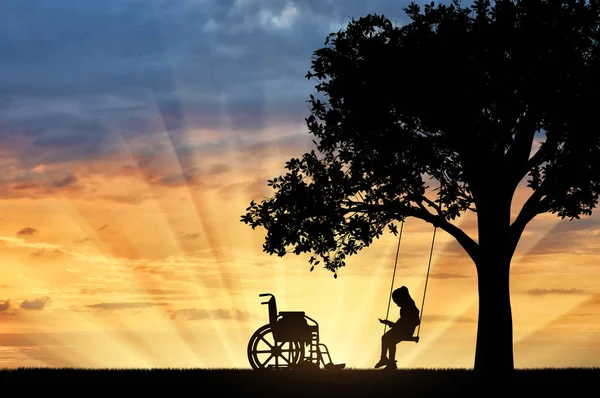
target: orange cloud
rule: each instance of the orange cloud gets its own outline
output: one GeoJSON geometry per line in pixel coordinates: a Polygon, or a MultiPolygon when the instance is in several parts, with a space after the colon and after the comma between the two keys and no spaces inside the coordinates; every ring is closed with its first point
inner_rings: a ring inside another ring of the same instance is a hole
{"type": "Polygon", "coordinates": [[[30,227],[26,227],[16,232],[17,236],[34,236],[39,234],[39,231],[36,229],[30,227]]]}
{"type": "Polygon", "coordinates": [[[21,310],[22,309],[29,310],[42,310],[48,306],[50,302],[50,297],[45,296],[47,297],[43,297],[32,299],[27,299],[23,301],[20,305],[21,310]]]}

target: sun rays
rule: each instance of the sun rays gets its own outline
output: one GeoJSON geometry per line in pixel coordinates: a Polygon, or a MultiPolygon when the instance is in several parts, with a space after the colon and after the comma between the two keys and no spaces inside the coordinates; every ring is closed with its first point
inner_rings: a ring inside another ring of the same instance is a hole
{"type": "MultiPolygon", "coordinates": [[[[221,270],[221,264],[222,259],[218,250],[218,245],[213,236],[214,226],[207,220],[209,214],[206,208],[202,197],[197,198],[197,195],[201,195],[201,191],[192,193],[187,177],[190,168],[199,166],[193,160],[191,165],[184,163],[177,154],[177,150],[171,137],[171,133],[166,129],[166,125],[162,123],[160,131],[165,131],[167,149],[171,159],[171,163],[175,165],[175,170],[181,177],[183,181],[183,188],[189,203],[193,206],[194,213],[187,216],[193,220],[197,220],[197,225],[201,226],[201,230],[205,240],[214,258],[217,262],[217,269],[221,270]]],[[[195,347],[197,343],[189,340],[185,336],[186,328],[175,319],[176,324],[181,336],[190,347],[195,347]]],[[[222,341],[222,343],[230,359],[232,354],[226,336],[222,341]]],[[[230,291],[230,287],[221,278],[221,285],[230,291]]],[[[198,297],[200,302],[204,305],[203,295],[201,293],[198,297]]],[[[219,330],[219,336],[227,334],[225,330],[219,330]]],[[[198,360],[201,360],[201,352],[197,351],[198,360]]],[[[172,224],[167,223],[170,230],[174,230],[172,224]]],[[[219,328],[213,319],[213,326],[215,329],[219,328]]],[[[193,281],[197,284],[199,281],[195,277],[193,281]]],[[[179,252],[181,252],[181,247],[179,246],[179,252]]]]}
{"type": "MultiPolygon", "coordinates": [[[[0,364],[43,366],[130,367],[249,367],[245,349],[252,332],[269,321],[266,307],[261,305],[260,293],[275,293],[280,311],[303,311],[320,323],[321,341],[328,346],[334,362],[346,362],[352,367],[371,367],[378,358],[383,327],[376,319],[385,315],[399,237],[388,234],[351,259],[335,280],[331,272],[318,268],[309,273],[308,256],[286,255],[283,259],[263,253],[264,231],[250,229],[238,221],[249,202],[272,194],[266,180],[284,172],[284,162],[307,151],[312,145],[303,125],[280,124],[265,93],[263,113],[255,116],[263,125],[237,132],[233,100],[224,90],[218,98],[220,127],[197,129],[187,119],[193,116],[182,101],[171,115],[152,90],[137,93],[151,115],[132,135],[125,124],[106,122],[105,128],[114,150],[103,158],[68,164],[74,176],[82,177],[68,189],[62,189],[51,166],[37,166],[34,171],[44,187],[54,187],[48,199],[7,201],[12,214],[0,236],[8,279],[20,288],[16,302],[46,296],[51,297],[50,306],[37,311],[18,308],[10,322],[25,330],[21,345],[0,349],[0,364]],[[15,236],[14,232],[24,227],[40,228],[40,236],[15,236]]],[[[472,366],[477,323],[477,282],[474,264],[452,237],[437,229],[425,304],[421,307],[434,227],[419,220],[409,219],[404,226],[394,286],[407,285],[418,307],[424,310],[419,343],[402,343],[397,350],[399,367],[472,366]]],[[[537,217],[525,232],[513,260],[512,294],[515,318],[515,358],[546,350],[549,357],[557,340],[565,342],[561,349],[588,347],[591,337],[577,338],[574,331],[552,338],[556,325],[565,326],[573,316],[597,309],[600,303],[591,291],[595,281],[572,270],[555,271],[579,249],[587,265],[593,266],[598,256],[589,245],[595,234],[577,236],[561,257],[551,253],[544,257],[535,251],[552,245],[546,241],[561,223],[557,217],[548,214],[537,217]],[[550,290],[547,297],[528,293],[535,288],[550,290]],[[571,289],[583,287],[581,294],[569,294],[571,289]],[[565,274],[572,279],[574,286],[567,285],[565,274]]],[[[454,222],[476,240],[476,218],[471,212],[454,222]]],[[[168,87],[185,95],[185,80],[174,71],[168,87]]],[[[526,199],[528,192],[522,183],[515,198],[515,210],[526,199]]],[[[389,320],[398,318],[398,308],[391,304],[389,320]]],[[[540,359],[537,363],[546,367],[553,358],[540,359]]],[[[597,329],[597,320],[580,322],[597,329]]]]}
{"type": "MultiPolygon", "coordinates": [[[[143,195],[145,200],[135,205],[58,195],[31,206],[31,219],[22,219],[19,223],[36,227],[34,213],[54,215],[39,226],[40,235],[30,237],[0,236],[0,242],[10,251],[21,253],[21,265],[15,264],[15,275],[27,297],[54,296],[48,310],[25,313],[16,318],[39,336],[28,337],[31,348],[16,349],[4,358],[43,366],[202,367],[248,367],[245,350],[250,334],[268,321],[266,308],[260,305],[259,293],[275,293],[280,310],[302,310],[321,324],[321,339],[329,348],[333,359],[357,367],[371,367],[379,354],[382,329],[376,318],[385,316],[398,239],[390,233],[350,260],[336,281],[330,272],[318,268],[311,273],[305,257],[291,254],[280,259],[261,252],[263,234],[238,223],[247,199],[256,193],[245,191],[242,184],[225,198],[214,190],[204,190],[201,197],[191,180],[176,186],[162,186],[137,154],[139,144],[121,137],[119,163],[135,165],[128,175],[116,175],[99,187],[111,187],[111,195],[143,195]],[[60,334],[70,326],[94,336],[94,343],[74,345],[71,337],[60,334]],[[81,295],[73,287],[104,286],[116,292],[108,296],[81,295]],[[199,321],[174,316],[178,310],[194,307],[206,309],[199,321]],[[129,302],[140,304],[136,310],[98,309],[100,304],[116,304],[129,302]],[[217,309],[250,313],[250,317],[236,321],[221,316],[217,309]],[[179,301],[159,292],[174,288],[191,297],[179,301]],[[46,232],[60,219],[61,226],[51,238],[46,232]],[[187,241],[182,231],[199,233],[187,241]],[[46,253],[34,258],[30,253],[46,253]]],[[[437,231],[419,344],[403,342],[398,349],[398,365],[404,367],[435,367],[441,364],[471,367],[476,329],[477,291],[474,264],[446,233],[437,231]]],[[[515,310],[515,355],[517,362],[530,364],[534,349],[528,346],[551,339],[552,331],[583,309],[592,310],[596,301],[585,291],[594,284],[588,281],[581,295],[572,294],[546,314],[540,309],[558,296],[527,296],[523,292],[535,288],[569,292],[569,283],[546,285],[544,274],[545,264],[530,262],[555,232],[560,220],[547,214],[533,221],[513,260],[513,306],[536,305],[530,309],[537,315],[524,318],[526,310],[515,310]]],[[[404,227],[394,287],[408,286],[417,305],[421,305],[433,230],[430,224],[409,218],[404,227]]],[[[230,171],[237,181],[251,181],[264,174],[278,174],[288,154],[273,147],[274,154],[252,173],[245,172],[238,147],[231,147],[219,160],[235,166],[230,171]]],[[[183,177],[190,168],[211,164],[179,159],[176,144],[164,134],[156,134],[151,141],[162,146],[160,161],[163,169],[183,177]]],[[[573,342],[557,336],[554,341],[563,341],[555,350],[579,349],[590,339],[573,337],[573,342]]],[[[471,215],[456,223],[474,236],[471,215]]],[[[154,120],[156,131],[166,128],[159,118],[154,120]]],[[[390,319],[397,318],[397,308],[390,306],[390,319]]],[[[592,242],[593,235],[577,237],[592,242]]],[[[50,183],[50,174],[39,173],[50,183]]]]}

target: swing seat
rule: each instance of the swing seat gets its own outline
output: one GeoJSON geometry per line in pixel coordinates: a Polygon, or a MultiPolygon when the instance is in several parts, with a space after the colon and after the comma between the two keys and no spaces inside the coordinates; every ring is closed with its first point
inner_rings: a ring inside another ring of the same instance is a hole
{"type": "MultiPolygon", "coordinates": [[[[435,241],[436,233],[438,226],[434,224],[434,228],[431,247],[429,256],[429,260],[427,272],[423,294],[423,300],[421,304],[421,308],[419,312],[419,322],[416,324],[419,328],[417,331],[417,335],[402,339],[401,341],[411,341],[417,343],[419,342],[420,327],[422,317],[425,298],[430,271],[431,264],[434,246],[435,241]]],[[[392,278],[392,282],[390,290],[390,294],[388,304],[388,313],[386,316],[386,320],[389,313],[389,307],[392,297],[395,276],[400,248],[400,242],[401,242],[404,223],[403,219],[401,226],[396,256],[396,260],[394,266],[394,270],[392,278]]],[[[384,332],[385,334],[385,327],[384,332]]]]}

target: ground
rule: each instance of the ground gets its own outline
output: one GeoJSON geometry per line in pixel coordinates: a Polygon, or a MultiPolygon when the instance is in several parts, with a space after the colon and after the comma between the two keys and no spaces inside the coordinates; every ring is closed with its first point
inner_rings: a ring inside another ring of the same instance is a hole
{"type": "Polygon", "coordinates": [[[138,392],[159,392],[161,385],[168,389],[170,396],[185,395],[210,396],[265,397],[346,397],[353,396],[374,398],[382,396],[409,397],[487,396],[493,393],[514,396],[561,396],[581,393],[588,395],[597,389],[597,382],[600,378],[600,368],[581,369],[516,370],[511,377],[495,377],[481,378],[469,370],[454,369],[426,370],[402,370],[392,371],[349,369],[338,371],[315,370],[311,372],[261,371],[227,369],[205,370],[201,369],[103,370],[63,369],[21,369],[0,371],[0,383],[7,388],[12,384],[19,384],[28,389],[32,388],[49,394],[50,390],[73,392],[69,387],[78,386],[77,392],[86,394],[106,388],[113,393],[119,393],[121,387],[138,392]]]}

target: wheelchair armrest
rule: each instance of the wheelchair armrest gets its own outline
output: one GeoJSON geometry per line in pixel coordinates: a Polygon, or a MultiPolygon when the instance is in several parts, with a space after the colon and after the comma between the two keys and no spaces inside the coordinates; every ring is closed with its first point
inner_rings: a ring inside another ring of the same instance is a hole
{"type": "Polygon", "coordinates": [[[273,294],[265,293],[261,294],[259,294],[259,298],[260,297],[270,296],[271,297],[268,301],[260,303],[263,304],[267,304],[271,301],[270,300],[274,298],[273,294]]]}

